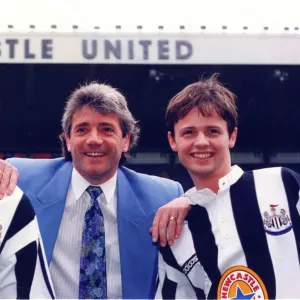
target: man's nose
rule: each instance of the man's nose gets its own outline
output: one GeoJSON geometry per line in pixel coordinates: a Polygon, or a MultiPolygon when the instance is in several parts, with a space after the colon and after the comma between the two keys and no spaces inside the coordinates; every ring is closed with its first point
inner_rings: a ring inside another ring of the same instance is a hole
{"type": "Polygon", "coordinates": [[[100,134],[97,130],[92,130],[89,135],[87,141],[87,143],[92,145],[93,144],[101,144],[103,143],[103,139],[100,134]]]}
{"type": "Polygon", "coordinates": [[[194,144],[196,145],[194,146],[203,147],[208,146],[209,144],[209,140],[207,136],[203,133],[198,133],[198,135],[197,136],[194,144]]]}

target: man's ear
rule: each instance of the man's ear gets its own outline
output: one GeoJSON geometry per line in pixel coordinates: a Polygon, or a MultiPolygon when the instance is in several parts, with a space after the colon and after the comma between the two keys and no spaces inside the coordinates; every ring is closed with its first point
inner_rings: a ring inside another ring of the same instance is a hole
{"type": "Polygon", "coordinates": [[[128,151],[130,144],[130,139],[131,137],[129,133],[128,132],[125,136],[124,138],[123,136],[123,143],[122,152],[126,152],[125,153],[128,151]]]}
{"type": "Polygon", "coordinates": [[[171,149],[175,152],[177,152],[177,146],[175,140],[175,138],[174,138],[172,133],[169,131],[168,134],[168,139],[171,149]]]}
{"type": "Polygon", "coordinates": [[[70,138],[68,134],[69,133],[65,133],[65,135],[64,135],[67,147],[68,151],[71,152],[71,147],[70,138]]]}
{"type": "Polygon", "coordinates": [[[229,148],[233,148],[235,145],[237,137],[238,129],[239,128],[235,127],[229,139],[229,148]]]}

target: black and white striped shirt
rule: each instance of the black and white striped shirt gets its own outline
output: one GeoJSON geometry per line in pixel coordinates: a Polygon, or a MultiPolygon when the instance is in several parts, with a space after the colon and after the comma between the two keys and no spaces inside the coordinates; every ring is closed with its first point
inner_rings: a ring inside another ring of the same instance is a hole
{"type": "Polygon", "coordinates": [[[13,298],[18,299],[41,298],[54,299],[54,294],[42,243],[36,217],[33,209],[26,195],[17,187],[12,195],[4,197],[0,202],[0,298],[13,298]]]}
{"type": "Polygon", "coordinates": [[[299,215],[300,207],[299,197],[300,185],[300,175],[286,168],[273,168],[257,170],[244,173],[239,167],[234,166],[230,173],[219,181],[219,190],[217,195],[208,189],[190,191],[187,195],[193,205],[180,237],[172,247],[161,248],[161,253],[159,259],[159,278],[156,298],[173,299],[177,298],[224,299],[291,299],[300,298],[300,269],[299,265],[300,243],[300,219],[299,215]]]}

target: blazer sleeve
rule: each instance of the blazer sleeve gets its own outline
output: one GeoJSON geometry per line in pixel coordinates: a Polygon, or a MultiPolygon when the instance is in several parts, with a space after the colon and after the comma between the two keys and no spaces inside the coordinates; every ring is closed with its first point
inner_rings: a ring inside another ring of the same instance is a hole
{"type": "Polygon", "coordinates": [[[178,195],[179,197],[183,195],[184,193],[183,187],[182,187],[180,183],[176,182],[177,183],[178,191],[178,195]]]}

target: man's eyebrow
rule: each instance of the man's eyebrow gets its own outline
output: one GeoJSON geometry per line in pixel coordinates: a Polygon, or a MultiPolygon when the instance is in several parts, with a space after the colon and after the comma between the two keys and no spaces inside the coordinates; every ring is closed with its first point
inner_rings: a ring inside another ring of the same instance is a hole
{"type": "MultiPolygon", "coordinates": [[[[221,129],[222,127],[221,125],[217,124],[213,125],[207,125],[203,127],[200,128],[209,128],[207,129],[216,128],[221,129]]],[[[198,128],[200,127],[194,126],[185,126],[187,127],[183,127],[179,130],[181,131],[188,130],[193,130],[198,128]]]]}
{"type": "Polygon", "coordinates": [[[222,126],[217,124],[215,125],[208,125],[207,128],[222,128],[222,126]]]}
{"type": "Polygon", "coordinates": [[[110,126],[114,127],[114,124],[109,122],[100,122],[99,125],[102,126],[110,126]]]}
{"type": "Polygon", "coordinates": [[[187,126],[182,128],[181,127],[180,131],[190,129],[194,129],[197,127],[193,126],[187,126]]]}
{"type": "MultiPolygon", "coordinates": [[[[87,122],[82,122],[77,124],[76,125],[75,123],[74,128],[83,126],[87,126],[90,124],[87,122]]],[[[99,123],[98,124],[98,125],[103,126],[114,126],[114,124],[109,122],[101,122],[99,123]]]]}
{"type": "Polygon", "coordinates": [[[74,128],[80,127],[83,126],[88,126],[88,122],[82,122],[80,123],[79,123],[75,125],[74,124],[74,128]]]}

